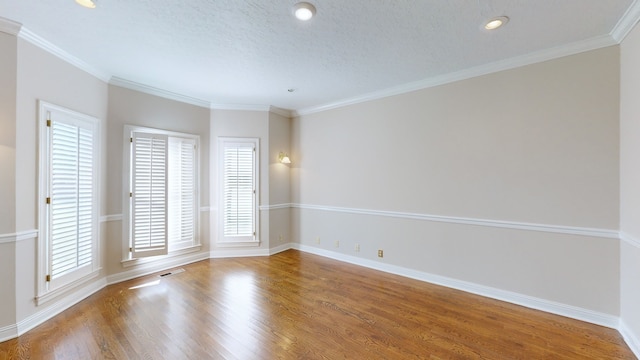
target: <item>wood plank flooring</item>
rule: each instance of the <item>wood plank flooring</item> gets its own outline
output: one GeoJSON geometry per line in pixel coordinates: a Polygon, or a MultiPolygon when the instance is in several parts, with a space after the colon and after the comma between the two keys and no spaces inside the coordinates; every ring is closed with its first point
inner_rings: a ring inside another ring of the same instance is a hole
{"type": "Polygon", "coordinates": [[[290,250],[270,257],[258,258],[214,259],[183,266],[184,272],[163,278],[153,275],[109,286],[17,339],[0,343],[0,360],[11,359],[636,359],[617,331],[610,329],[450,289],[339,262],[294,250],[290,250]]]}

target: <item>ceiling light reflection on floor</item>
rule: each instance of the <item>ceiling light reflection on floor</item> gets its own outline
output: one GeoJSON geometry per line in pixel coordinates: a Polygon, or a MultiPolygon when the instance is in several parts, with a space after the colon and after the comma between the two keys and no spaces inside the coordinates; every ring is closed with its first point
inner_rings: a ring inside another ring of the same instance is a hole
{"type": "Polygon", "coordinates": [[[156,280],[150,281],[136,286],[130,287],[129,290],[139,289],[142,288],[154,286],[158,285],[160,283],[160,279],[158,279],[156,280]]]}

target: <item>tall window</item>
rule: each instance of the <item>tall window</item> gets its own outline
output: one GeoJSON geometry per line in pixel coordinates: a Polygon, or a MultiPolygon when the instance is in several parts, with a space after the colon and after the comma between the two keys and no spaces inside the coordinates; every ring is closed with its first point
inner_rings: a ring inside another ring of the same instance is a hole
{"type": "Polygon", "coordinates": [[[219,138],[220,170],[220,181],[219,196],[221,209],[220,224],[221,233],[219,239],[219,244],[232,246],[245,245],[258,245],[257,224],[258,173],[257,169],[258,149],[258,139],[236,138],[219,138]]]}
{"type": "Polygon", "coordinates": [[[130,259],[169,254],[170,252],[199,246],[198,227],[198,156],[199,140],[198,136],[145,128],[127,126],[124,131],[129,137],[128,160],[125,165],[126,181],[128,192],[128,210],[125,215],[129,254],[130,259]]]}
{"type": "Polygon", "coordinates": [[[44,278],[39,288],[39,297],[90,275],[95,275],[98,269],[97,259],[98,243],[98,207],[99,131],[98,120],[88,116],[44,102],[40,102],[40,188],[41,200],[40,212],[41,244],[39,252],[40,275],[44,278]]]}

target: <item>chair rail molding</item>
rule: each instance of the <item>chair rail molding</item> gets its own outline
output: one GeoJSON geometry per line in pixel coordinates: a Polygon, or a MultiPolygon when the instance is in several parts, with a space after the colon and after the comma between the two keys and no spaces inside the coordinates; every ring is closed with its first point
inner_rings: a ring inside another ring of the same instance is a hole
{"type": "Polygon", "coordinates": [[[7,243],[13,243],[25,240],[33,239],[38,237],[39,231],[36,229],[29,229],[31,230],[20,231],[20,232],[4,234],[0,234],[0,244],[7,243]]]}
{"type": "Polygon", "coordinates": [[[325,211],[387,217],[428,221],[480,226],[521,230],[536,231],[553,233],[579,235],[604,238],[619,239],[620,235],[618,230],[567,226],[508,221],[485,219],[447,216],[416,213],[352,208],[293,203],[290,207],[299,209],[325,211]]]}

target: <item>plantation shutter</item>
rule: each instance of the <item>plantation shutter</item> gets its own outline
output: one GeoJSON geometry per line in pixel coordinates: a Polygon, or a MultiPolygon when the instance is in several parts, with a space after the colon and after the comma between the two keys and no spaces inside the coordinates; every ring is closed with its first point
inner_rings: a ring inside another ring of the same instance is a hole
{"type": "Polygon", "coordinates": [[[49,271],[50,281],[54,281],[67,274],[80,268],[91,265],[92,261],[92,244],[94,236],[93,222],[95,209],[93,193],[94,180],[93,149],[93,130],[73,123],[68,123],[63,120],[59,121],[50,122],[50,188],[49,229],[49,271]]]}
{"type": "Polygon", "coordinates": [[[132,256],[135,258],[168,254],[168,235],[167,228],[168,206],[168,188],[167,184],[168,178],[168,166],[167,162],[168,148],[168,137],[164,135],[141,133],[134,132],[132,138],[132,191],[131,214],[132,227],[131,231],[132,247],[132,256]]]}
{"type": "Polygon", "coordinates": [[[223,236],[233,241],[253,241],[255,237],[255,206],[256,202],[255,175],[255,145],[251,143],[233,143],[229,142],[224,144],[223,151],[223,236]]]}
{"type": "Polygon", "coordinates": [[[174,137],[169,137],[169,202],[168,206],[169,216],[169,245],[171,249],[177,249],[192,245],[195,239],[195,226],[197,211],[195,206],[196,192],[196,143],[194,139],[190,139],[174,137]]]}

